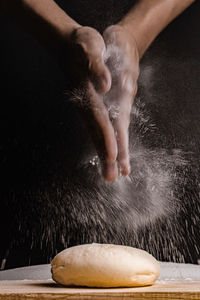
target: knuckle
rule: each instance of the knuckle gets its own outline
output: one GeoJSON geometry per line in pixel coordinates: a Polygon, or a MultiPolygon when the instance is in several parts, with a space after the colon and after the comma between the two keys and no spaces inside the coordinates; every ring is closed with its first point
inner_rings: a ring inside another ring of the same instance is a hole
{"type": "Polygon", "coordinates": [[[113,164],[111,163],[115,163],[117,156],[117,148],[116,150],[114,146],[111,150],[110,148],[109,154],[108,152],[105,159],[106,161],[106,163],[113,164]]]}
{"type": "Polygon", "coordinates": [[[89,70],[94,72],[95,73],[99,76],[102,71],[102,58],[98,55],[94,55],[90,56],[90,61],[89,70]]]}
{"type": "Polygon", "coordinates": [[[103,39],[103,38],[99,32],[95,29],[91,27],[85,26],[81,26],[83,27],[79,27],[74,30],[72,39],[75,44],[80,44],[84,49],[86,51],[89,53],[100,53],[102,54],[105,49],[105,45],[103,39]]]}
{"type": "Polygon", "coordinates": [[[105,160],[107,164],[114,164],[116,160],[116,157],[113,155],[108,155],[105,160]]]}

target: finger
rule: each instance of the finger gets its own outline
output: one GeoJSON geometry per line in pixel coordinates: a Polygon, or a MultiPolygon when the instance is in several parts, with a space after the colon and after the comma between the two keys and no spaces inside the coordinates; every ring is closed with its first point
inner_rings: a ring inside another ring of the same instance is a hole
{"type": "Polygon", "coordinates": [[[113,125],[115,129],[117,138],[118,154],[117,159],[118,163],[118,167],[121,174],[125,176],[129,174],[130,172],[129,152],[129,135],[128,130],[129,126],[130,112],[121,111],[117,120],[115,120],[113,125]]]}
{"type": "Polygon", "coordinates": [[[113,127],[111,121],[110,121],[108,112],[104,104],[101,95],[97,94],[91,82],[89,80],[86,85],[86,93],[85,97],[89,100],[90,105],[88,109],[86,109],[84,113],[89,129],[97,150],[101,163],[102,171],[102,175],[106,181],[114,181],[118,175],[117,158],[117,143],[113,127]]]}
{"type": "Polygon", "coordinates": [[[89,67],[89,76],[95,87],[98,93],[103,93],[103,94],[109,91],[111,86],[111,76],[109,71],[103,60],[102,54],[100,53],[98,57],[93,57],[90,62],[89,67]]]}
{"type": "Polygon", "coordinates": [[[130,166],[129,149],[129,131],[130,115],[131,111],[132,103],[137,91],[137,86],[135,86],[134,92],[130,94],[130,87],[127,88],[126,93],[123,94],[119,111],[119,115],[117,119],[114,121],[113,126],[115,130],[117,135],[118,155],[117,159],[118,163],[118,167],[120,171],[121,174],[125,176],[129,174],[131,170],[130,166]]]}

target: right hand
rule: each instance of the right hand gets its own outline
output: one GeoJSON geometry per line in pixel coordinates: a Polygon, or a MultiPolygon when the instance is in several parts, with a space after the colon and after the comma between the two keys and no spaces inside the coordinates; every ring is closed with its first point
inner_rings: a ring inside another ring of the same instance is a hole
{"type": "Polygon", "coordinates": [[[118,176],[118,169],[116,160],[117,156],[117,143],[113,126],[110,120],[108,111],[103,101],[103,95],[108,92],[111,86],[111,77],[108,69],[104,62],[103,57],[104,53],[106,50],[105,44],[102,36],[94,29],[90,27],[77,27],[68,39],[67,50],[68,71],[69,71],[76,88],[81,87],[84,92],[81,99],[78,99],[79,103],[77,103],[85,119],[90,133],[96,147],[97,152],[101,162],[102,174],[105,180],[112,181],[118,176]]]}

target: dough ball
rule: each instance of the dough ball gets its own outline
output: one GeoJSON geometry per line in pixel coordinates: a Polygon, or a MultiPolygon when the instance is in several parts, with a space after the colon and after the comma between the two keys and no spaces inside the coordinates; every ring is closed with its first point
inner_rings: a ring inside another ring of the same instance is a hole
{"type": "Polygon", "coordinates": [[[92,244],[86,244],[72,247],[64,250],[55,256],[51,263],[52,278],[57,282],[64,285],[70,285],[94,287],[121,287],[144,286],[153,284],[159,276],[160,272],[160,267],[158,261],[151,255],[145,251],[127,246],[108,244],[98,244],[94,243],[92,244]]]}

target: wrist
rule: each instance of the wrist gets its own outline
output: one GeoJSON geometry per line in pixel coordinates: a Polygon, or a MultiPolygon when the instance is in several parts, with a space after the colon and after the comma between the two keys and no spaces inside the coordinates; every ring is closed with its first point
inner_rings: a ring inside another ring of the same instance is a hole
{"type": "Polygon", "coordinates": [[[139,57],[140,58],[141,58],[151,43],[154,38],[154,35],[152,35],[152,30],[150,33],[148,27],[148,15],[145,20],[144,18],[139,22],[136,21],[138,20],[130,20],[128,17],[122,20],[117,24],[122,27],[124,31],[128,32],[130,36],[134,39],[137,46],[139,57]]]}
{"type": "Polygon", "coordinates": [[[63,43],[64,44],[69,43],[74,33],[78,28],[82,27],[82,26],[74,21],[65,21],[67,22],[63,22],[61,26],[56,27],[56,32],[62,46],[63,43]]]}
{"type": "Polygon", "coordinates": [[[69,16],[68,16],[64,10],[57,5],[55,1],[51,0],[45,0],[41,1],[35,0],[21,0],[21,14],[24,20],[23,23],[28,29],[47,49],[50,53],[51,52],[55,57],[64,43],[65,45],[67,40],[68,41],[76,28],[82,26],[79,24],[69,16]]]}
{"type": "Polygon", "coordinates": [[[140,59],[144,53],[153,41],[162,30],[175,18],[185,9],[195,1],[193,0],[148,0],[139,0],[136,4],[128,13],[118,24],[120,25],[134,37],[138,46],[138,48],[140,59]]]}
{"type": "Polygon", "coordinates": [[[132,40],[132,41],[137,48],[137,50],[139,58],[140,59],[145,51],[144,48],[145,48],[144,45],[143,41],[141,40],[139,35],[139,31],[136,30],[136,27],[134,31],[132,29],[132,25],[129,23],[121,22],[121,21],[115,25],[117,25],[119,27],[125,32],[128,37],[129,35],[130,40],[132,40]]]}

